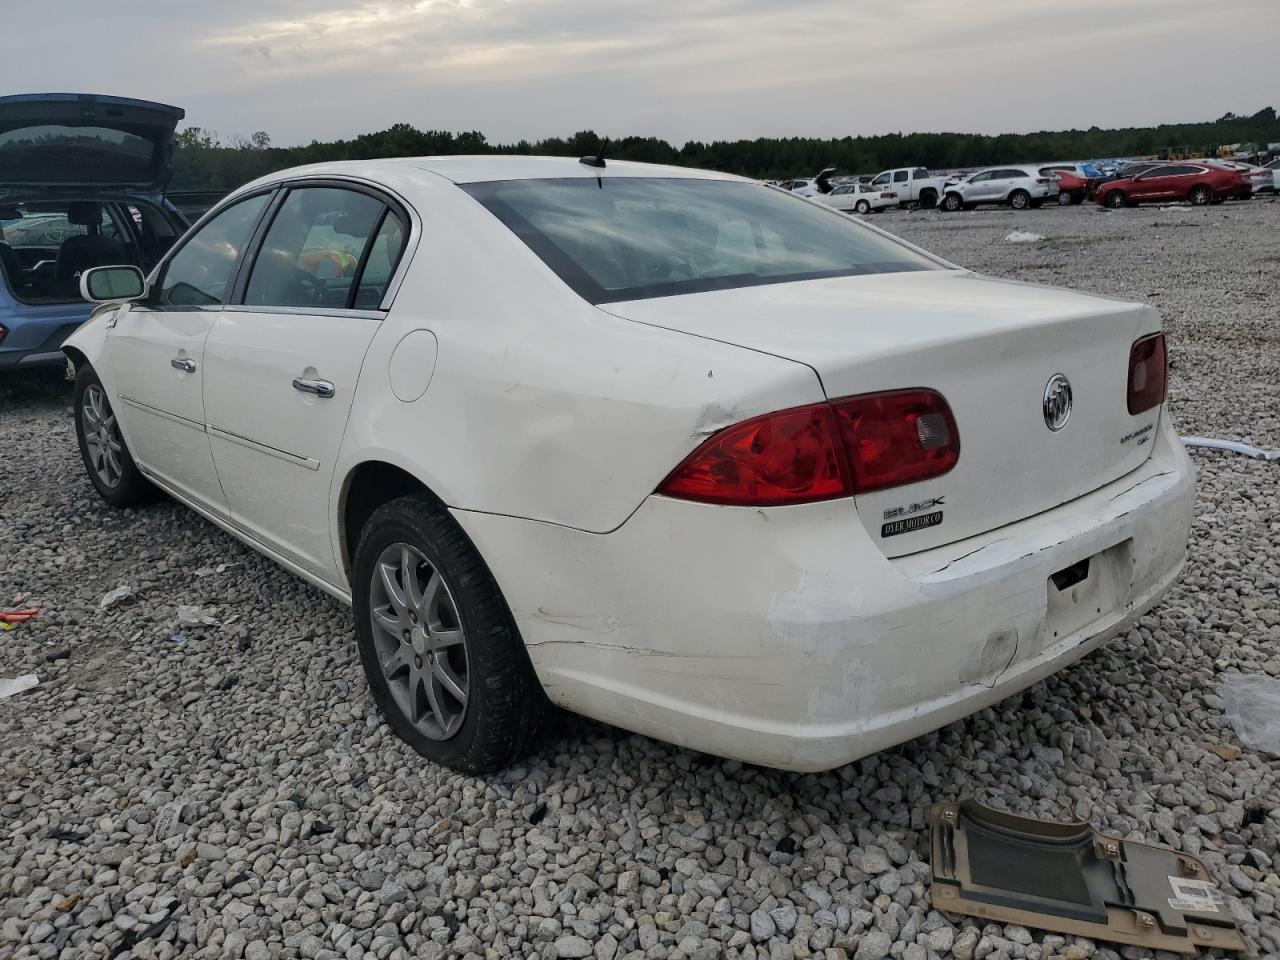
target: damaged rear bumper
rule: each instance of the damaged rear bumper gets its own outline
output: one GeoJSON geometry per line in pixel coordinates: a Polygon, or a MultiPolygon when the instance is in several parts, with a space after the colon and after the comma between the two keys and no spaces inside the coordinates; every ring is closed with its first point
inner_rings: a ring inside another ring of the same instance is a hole
{"type": "Polygon", "coordinates": [[[506,517],[455,512],[498,578],[548,696],[568,709],[683,746],[777,768],[806,771],[832,768],[964,717],[1054,673],[1133,625],[1172,585],[1183,564],[1193,504],[1193,472],[1185,452],[1165,415],[1150,459],[1136,471],[1077,500],[983,535],[890,561],[871,543],[849,500],[765,509],[718,507],[651,496],[620,529],[604,536],[506,517]]]}

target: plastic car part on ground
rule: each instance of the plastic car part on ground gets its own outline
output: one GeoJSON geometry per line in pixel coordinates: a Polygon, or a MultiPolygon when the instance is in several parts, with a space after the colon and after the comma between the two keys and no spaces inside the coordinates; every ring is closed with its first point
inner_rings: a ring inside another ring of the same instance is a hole
{"type": "Polygon", "coordinates": [[[1248,748],[1280,756],[1280,679],[1267,676],[1229,673],[1223,677],[1222,697],[1225,703],[1224,712],[1240,742],[1248,748]]]}
{"type": "Polygon", "coordinates": [[[1059,823],[1017,816],[969,802],[933,805],[930,812],[933,905],[945,912],[1192,955],[1201,946],[1224,950],[1246,950],[1246,945],[1231,917],[1225,901],[1202,862],[1178,851],[1099,834],[1084,822],[1059,823]]]}
{"type": "Polygon", "coordinates": [[[1280,450],[1266,450],[1243,442],[1217,439],[1194,436],[1185,436],[1180,438],[1184,446],[1191,447],[1198,447],[1223,450],[1240,454],[1257,459],[1272,461],[1280,461],[1280,450]]]}
{"type": "Polygon", "coordinates": [[[14,678],[0,678],[0,701],[14,695],[34,687],[38,684],[38,678],[36,674],[24,674],[14,678]]]}
{"type": "Polygon", "coordinates": [[[14,609],[0,612],[0,628],[7,630],[12,630],[17,624],[26,622],[38,616],[40,610],[33,608],[27,609],[14,609]]]}
{"type": "Polygon", "coordinates": [[[1006,242],[1017,243],[1030,243],[1042,241],[1046,239],[1043,235],[1019,230],[1015,230],[1006,236],[1006,242]]]}

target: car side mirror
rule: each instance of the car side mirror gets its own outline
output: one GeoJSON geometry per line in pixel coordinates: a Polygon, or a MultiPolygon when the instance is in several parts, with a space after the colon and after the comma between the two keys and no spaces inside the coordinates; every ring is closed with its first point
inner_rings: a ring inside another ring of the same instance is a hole
{"type": "Polygon", "coordinates": [[[147,294],[147,283],[140,269],[131,265],[93,267],[84,271],[80,278],[80,292],[83,299],[90,302],[101,303],[127,301],[139,299],[147,294]]]}

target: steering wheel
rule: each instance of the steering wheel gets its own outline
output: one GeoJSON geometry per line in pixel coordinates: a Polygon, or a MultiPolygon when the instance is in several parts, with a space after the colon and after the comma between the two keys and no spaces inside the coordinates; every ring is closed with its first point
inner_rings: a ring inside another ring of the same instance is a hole
{"type": "Polygon", "coordinates": [[[327,284],[324,279],[311,273],[300,267],[291,267],[291,279],[305,290],[315,304],[323,304],[327,289],[327,284]]]}

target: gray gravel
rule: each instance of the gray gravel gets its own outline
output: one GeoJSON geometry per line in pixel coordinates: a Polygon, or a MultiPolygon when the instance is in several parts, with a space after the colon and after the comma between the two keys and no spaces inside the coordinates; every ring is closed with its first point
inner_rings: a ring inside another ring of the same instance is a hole
{"type": "MultiPolygon", "coordinates": [[[[0,957],[240,958],[579,957],[957,958],[1144,957],[1147,952],[941,915],[929,902],[925,810],[930,803],[969,795],[1001,808],[1052,818],[1081,817],[1131,838],[1166,843],[1206,860],[1258,956],[1280,956],[1280,761],[1238,747],[1221,714],[1220,675],[1230,669],[1280,676],[1279,465],[1198,451],[1199,501],[1190,563],[1182,583],[1138,628],[1067,671],[966,721],[825,775],[787,775],[697,755],[585,721],[573,721],[526,766],[486,780],[460,776],[421,761],[380,723],[364,686],[346,610],[183,509],[166,503],[128,514],[111,511],[91,491],[76,455],[66,386],[47,376],[0,377],[0,597],[29,591],[42,616],[0,637],[0,677],[36,671],[41,685],[0,703],[0,957]],[[100,598],[122,584],[135,590],[103,609],[100,598]]],[[[994,274],[1155,301],[1165,313],[1174,357],[1172,396],[1182,430],[1280,446],[1276,391],[1280,378],[1280,203],[1259,201],[1208,208],[884,214],[873,221],[959,262],[994,274]],[[1015,228],[1044,235],[1045,242],[1013,244],[1002,239],[1015,228]]]]}

